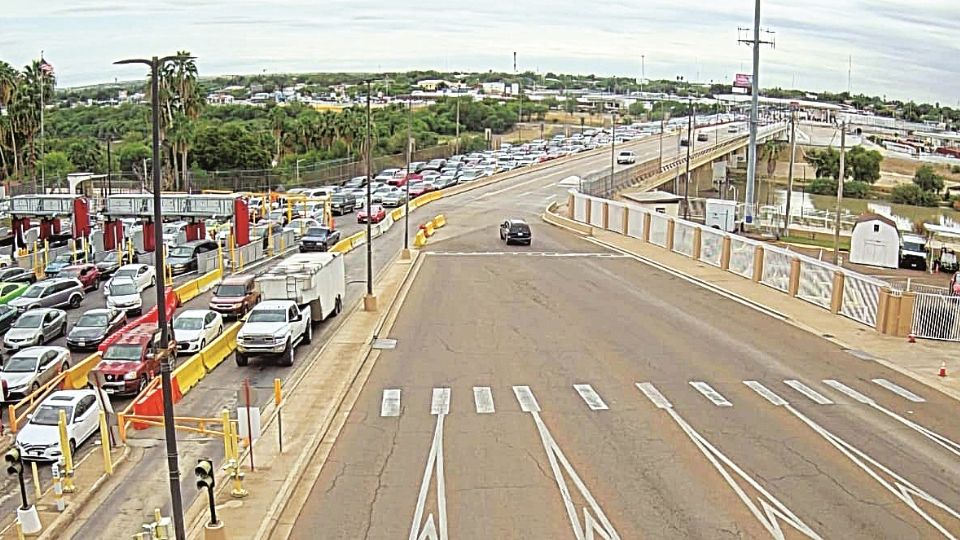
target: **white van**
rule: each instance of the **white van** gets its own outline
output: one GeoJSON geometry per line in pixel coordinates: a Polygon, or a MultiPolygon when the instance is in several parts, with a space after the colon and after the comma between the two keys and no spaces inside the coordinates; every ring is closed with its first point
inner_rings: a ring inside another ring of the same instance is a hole
{"type": "Polygon", "coordinates": [[[164,223],[162,232],[164,245],[165,244],[170,247],[176,246],[186,242],[186,230],[187,222],[181,221],[177,222],[164,223]]]}

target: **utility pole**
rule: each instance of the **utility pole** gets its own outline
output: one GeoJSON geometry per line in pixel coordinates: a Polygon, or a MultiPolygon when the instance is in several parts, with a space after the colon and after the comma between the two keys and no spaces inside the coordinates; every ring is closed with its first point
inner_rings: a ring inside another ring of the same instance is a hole
{"type": "Polygon", "coordinates": [[[833,264],[839,265],[839,251],[841,218],[841,209],[845,171],[845,143],[846,121],[841,124],[841,145],[839,163],[839,173],[837,193],[837,198],[835,210],[834,237],[833,264]]]}
{"type": "Polygon", "coordinates": [[[790,136],[791,142],[791,146],[789,162],[787,198],[786,197],[784,224],[783,235],[789,235],[789,225],[793,185],[796,144],[796,110],[792,107],[791,114],[791,132],[790,136]]]}
{"type": "Polygon", "coordinates": [[[640,90],[641,95],[643,92],[643,86],[645,78],[645,55],[641,55],[641,69],[640,90]]]}
{"type": "Polygon", "coordinates": [[[611,162],[610,185],[609,191],[611,196],[614,188],[615,172],[615,149],[616,143],[615,139],[616,135],[616,117],[617,113],[613,111],[612,118],[612,127],[611,150],[611,162]]]}
{"type": "Polygon", "coordinates": [[[410,182],[409,175],[411,174],[410,165],[412,158],[412,96],[408,98],[407,117],[407,134],[406,173],[408,177],[405,183],[405,187],[406,193],[404,205],[405,209],[404,216],[404,246],[403,250],[404,258],[410,258],[409,245],[409,196],[410,182]]]}
{"type": "MultiPolygon", "coordinates": [[[[456,125],[455,127],[456,131],[455,154],[459,154],[460,134],[460,98],[459,93],[456,99],[456,125]]],[[[409,160],[408,163],[409,166],[409,160]]]]}
{"type": "Polygon", "coordinates": [[[760,45],[765,44],[775,45],[774,40],[762,41],[760,37],[760,8],[761,0],[755,0],[754,23],[752,31],[752,39],[739,39],[739,43],[747,43],[753,46],[753,58],[751,88],[751,108],[749,130],[749,143],[747,169],[747,178],[745,200],[745,224],[753,224],[757,157],[757,144],[759,81],[760,45]]]}
{"type": "Polygon", "coordinates": [[[683,214],[686,221],[689,217],[689,188],[691,172],[691,151],[693,143],[693,119],[696,113],[691,101],[691,109],[688,115],[688,140],[686,162],[686,176],[684,190],[684,209],[683,214]]]}
{"type": "Polygon", "coordinates": [[[848,82],[847,91],[848,95],[849,95],[851,91],[852,69],[852,55],[849,55],[848,60],[848,82]]]}
{"type": "Polygon", "coordinates": [[[365,162],[367,179],[366,210],[367,214],[366,227],[366,295],[364,299],[364,305],[365,311],[377,311],[376,298],[373,293],[372,244],[372,185],[371,140],[371,84],[367,79],[366,113],[365,162]]]}
{"type": "Polygon", "coordinates": [[[659,144],[659,169],[662,170],[663,164],[663,143],[665,135],[665,113],[664,109],[663,102],[661,99],[660,103],[661,107],[661,128],[659,144]]]}

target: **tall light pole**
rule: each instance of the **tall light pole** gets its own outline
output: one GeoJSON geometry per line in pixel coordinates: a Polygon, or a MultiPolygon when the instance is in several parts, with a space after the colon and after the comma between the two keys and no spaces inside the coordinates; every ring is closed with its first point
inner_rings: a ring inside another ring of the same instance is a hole
{"type": "Polygon", "coordinates": [[[841,122],[841,147],[840,151],[837,196],[835,211],[834,236],[833,264],[839,265],[839,248],[841,220],[841,209],[843,194],[845,171],[845,142],[846,122],[841,122]]]}
{"type": "Polygon", "coordinates": [[[300,168],[299,166],[301,162],[305,161],[305,159],[298,159],[295,163],[295,168],[296,184],[299,185],[300,183],[300,168]]]}
{"type": "Polygon", "coordinates": [[[760,45],[771,43],[760,40],[760,26],[761,0],[755,0],[754,21],[752,32],[753,36],[751,40],[740,40],[752,45],[753,49],[752,54],[751,107],[749,130],[749,145],[747,167],[747,175],[745,201],[745,221],[748,225],[753,223],[757,157],[757,141],[759,94],[759,79],[760,45]]]}
{"type": "Polygon", "coordinates": [[[641,55],[641,69],[640,90],[641,95],[643,92],[643,85],[645,78],[645,55],[641,55]]]}
{"type": "Polygon", "coordinates": [[[610,185],[610,193],[612,194],[614,188],[615,174],[615,147],[616,143],[615,139],[616,133],[616,117],[617,113],[614,111],[612,115],[612,124],[611,147],[611,162],[610,185]]]}
{"type": "MultiPolygon", "coordinates": [[[[158,324],[160,332],[161,364],[161,385],[163,405],[164,431],[166,445],[172,512],[177,540],[186,540],[180,482],[180,477],[171,383],[172,364],[168,353],[169,338],[165,292],[165,283],[162,278],[156,285],[156,304],[158,311],[158,324]]],[[[152,157],[154,244],[154,256],[155,275],[164,276],[164,256],[162,230],[161,195],[161,178],[160,133],[159,116],[160,112],[159,97],[159,69],[168,61],[194,59],[190,56],[173,55],[161,58],[154,56],[150,59],[127,59],[114,62],[119,65],[132,64],[141,64],[149,66],[151,71],[152,143],[152,157]]]]}
{"type": "Polygon", "coordinates": [[[367,211],[366,230],[366,263],[367,270],[366,281],[366,295],[364,299],[364,307],[366,311],[377,311],[376,298],[373,293],[372,240],[372,183],[371,140],[371,82],[367,79],[366,116],[365,158],[367,181],[366,207],[367,211]]]}
{"type": "Polygon", "coordinates": [[[686,170],[684,190],[684,220],[688,219],[689,215],[689,189],[691,170],[691,151],[693,144],[693,120],[696,113],[691,100],[691,108],[688,114],[688,140],[686,162],[686,170]]]}
{"type": "Polygon", "coordinates": [[[455,148],[455,153],[459,155],[460,135],[460,97],[459,92],[456,99],[456,117],[455,128],[456,132],[455,139],[456,137],[455,148]]]}
{"type": "Polygon", "coordinates": [[[403,253],[405,258],[410,258],[409,245],[409,212],[410,182],[409,175],[411,174],[410,167],[412,156],[412,96],[408,98],[407,125],[407,136],[406,169],[406,173],[408,177],[405,183],[406,194],[405,199],[404,226],[404,249],[403,253]]]}
{"type": "Polygon", "coordinates": [[[789,235],[789,224],[793,186],[795,157],[796,151],[796,110],[792,107],[791,114],[791,145],[788,174],[788,182],[787,197],[785,205],[784,235],[789,235]]]}

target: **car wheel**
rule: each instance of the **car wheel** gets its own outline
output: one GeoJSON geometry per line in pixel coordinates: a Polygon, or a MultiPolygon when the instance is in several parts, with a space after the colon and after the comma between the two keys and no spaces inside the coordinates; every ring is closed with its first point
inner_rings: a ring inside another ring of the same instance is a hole
{"type": "Polygon", "coordinates": [[[71,439],[69,442],[69,449],[70,455],[74,460],[75,458],[77,445],[75,440],[71,439]]]}
{"type": "Polygon", "coordinates": [[[138,386],[138,394],[142,393],[147,387],[149,384],[149,380],[146,374],[143,374],[140,379],[140,383],[138,386]]]}
{"type": "Polygon", "coordinates": [[[149,287],[152,287],[156,285],[156,277],[155,275],[151,277],[151,281],[150,282],[149,287]]]}
{"type": "Polygon", "coordinates": [[[205,339],[203,340],[201,340],[200,344],[199,351],[201,351],[205,348],[206,344],[205,339]]]}
{"type": "Polygon", "coordinates": [[[312,321],[308,321],[307,324],[305,334],[303,340],[303,344],[310,344],[312,340],[312,321]]]}
{"type": "Polygon", "coordinates": [[[40,384],[39,382],[34,382],[31,387],[31,393],[35,393],[39,390],[41,385],[40,384]]]}
{"type": "Polygon", "coordinates": [[[80,295],[74,294],[76,295],[71,296],[69,302],[70,307],[74,309],[78,308],[81,304],[82,298],[80,295]]]}
{"type": "Polygon", "coordinates": [[[279,362],[280,366],[288,367],[292,366],[294,361],[295,352],[292,340],[288,340],[286,349],[279,362]]]}
{"type": "Polygon", "coordinates": [[[342,311],[342,301],[339,295],[336,299],[335,303],[334,316],[335,316],[339,315],[342,311]]]}
{"type": "Polygon", "coordinates": [[[57,337],[61,337],[65,336],[67,327],[67,325],[66,321],[64,321],[59,330],[57,337]]]}
{"type": "Polygon", "coordinates": [[[70,367],[68,362],[64,362],[61,366],[60,371],[62,373],[67,371],[71,368],[70,367]]]}
{"type": "Polygon", "coordinates": [[[248,365],[248,357],[237,351],[235,354],[235,361],[238,367],[243,367],[248,365]]]}

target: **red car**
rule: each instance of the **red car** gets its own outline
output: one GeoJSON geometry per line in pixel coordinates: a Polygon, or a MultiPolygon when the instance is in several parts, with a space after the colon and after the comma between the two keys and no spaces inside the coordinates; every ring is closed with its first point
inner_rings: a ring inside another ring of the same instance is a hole
{"type": "Polygon", "coordinates": [[[421,180],[422,176],[418,174],[408,174],[408,175],[397,177],[396,176],[387,181],[387,184],[392,186],[401,187],[405,186],[407,182],[416,182],[421,180]]]}
{"type": "Polygon", "coordinates": [[[372,205],[369,214],[366,209],[358,210],[357,213],[357,223],[365,223],[369,220],[373,223],[378,223],[385,219],[386,215],[385,209],[379,205],[372,205]]]}
{"type": "Polygon", "coordinates": [[[127,395],[136,395],[144,390],[149,383],[161,370],[156,348],[159,331],[156,324],[144,324],[120,334],[110,345],[103,347],[102,359],[93,370],[104,375],[104,389],[108,394],[127,395]]]}
{"type": "Polygon", "coordinates": [[[64,268],[59,272],[57,277],[72,278],[79,280],[83,286],[85,291],[89,291],[98,290],[100,283],[100,272],[95,264],[76,264],[64,268]]]}
{"type": "Polygon", "coordinates": [[[411,184],[409,188],[409,194],[411,199],[418,197],[422,195],[431,191],[435,191],[436,189],[435,185],[431,182],[416,182],[418,183],[411,184]]]}

